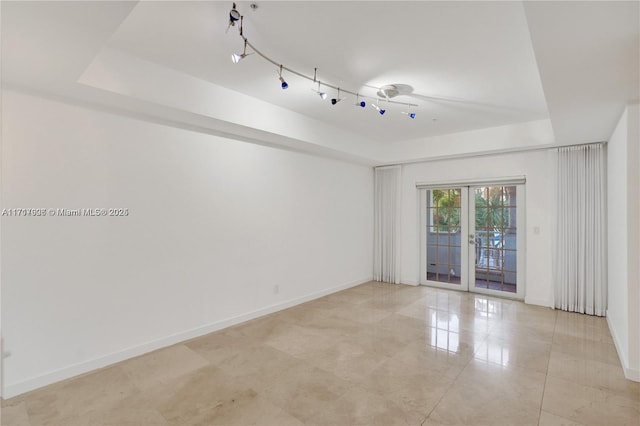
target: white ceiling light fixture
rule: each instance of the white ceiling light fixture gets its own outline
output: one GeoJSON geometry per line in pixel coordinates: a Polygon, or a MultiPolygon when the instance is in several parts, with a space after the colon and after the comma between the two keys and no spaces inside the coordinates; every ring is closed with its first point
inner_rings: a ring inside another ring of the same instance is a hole
{"type": "Polygon", "coordinates": [[[400,93],[396,85],[385,85],[378,90],[377,95],[382,98],[389,99],[393,98],[399,95],[400,93]]]}
{"type": "Polygon", "coordinates": [[[231,55],[232,61],[232,62],[236,64],[238,63],[246,57],[252,53],[247,53],[246,50],[248,42],[249,41],[245,40],[243,52],[242,54],[235,53],[231,55]]]}
{"type": "Polygon", "coordinates": [[[313,90],[319,95],[322,100],[323,98],[323,100],[327,98],[327,93],[322,91],[321,90],[321,83],[318,79],[317,81],[317,68],[314,69],[314,74],[313,81],[316,82],[317,82],[317,89],[311,89],[313,90]]]}
{"type": "MultiPolygon", "coordinates": [[[[320,86],[321,84],[318,80],[317,85],[318,83],[317,90],[314,91],[319,95],[319,97],[323,100],[327,98],[327,93],[320,90],[320,86]]],[[[313,88],[312,90],[314,90],[313,88]]]]}
{"type": "Polygon", "coordinates": [[[408,96],[413,94],[413,87],[409,85],[405,84],[397,83],[389,84],[380,87],[377,92],[377,96],[381,98],[389,100],[398,96],[408,96]]]}
{"type": "MultiPolygon", "coordinates": [[[[356,96],[359,98],[369,98],[378,100],[383,89],[384,97],[388,103],[407,105],[406,102],[398,102],[389,100],[392,96],[397,96],[398,93],[394,94],[390,89],[380,88],[378,92],[378,97],[368,96],[362,95],[354,91],[339,88],[338,86],[326,83],[321,83],[317,78],[317,67],[314,71],[313,78],[300,72],[287,67],[275,61],[256,49],[254,45],[249,42],[248,38],[244,36],[243,29],[243,17],[236,9],[236,4],[234,3],[229,15],[230,19],[229,26],[234,26],[236,21],[240,20],[239,33],[245,44],[243,54],[232,54],[233,63],[237,63],[249,55],[246,51],[247,46],[251,47],[254,53],[281,69],[279,76],[282,88],[285,89],[289,86],[282,77],[282,71],[285,70],[300,77],[317,83],[317,89],[313,89],[323,100],[327,98],[327,93],[321,90],[321,85],[334,89],[338,91],[338,97],[331,100],[332,106],[346,98],[340,98],[340,93],[342,92],[356,96]]],[[[381,108],[376,104],[372,104],[382,116],[386,111],[386,109],[381,108]]],[[[356,104],[363,107],[367,106],[364,100],[356,104]]],[[[407,104],[417,108],[417,104],[407,104]]]]}

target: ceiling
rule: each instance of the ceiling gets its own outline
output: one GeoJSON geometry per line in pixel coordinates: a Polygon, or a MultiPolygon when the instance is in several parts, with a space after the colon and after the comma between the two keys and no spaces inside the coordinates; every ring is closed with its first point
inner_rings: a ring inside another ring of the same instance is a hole
{"type": "MultiPolygon", "coordinates": [[[[284,71],[289,88],[281,90],[276,66],[255,54],[234,65],[229,54],[243,50],[237,26],[226,30],[231,2],[214,1],[72,2],[2,2],[2,78],[4,84],[158,116],[175,121],[186,121],[185,112],[192,112],[199,126],[215,128],[232,124],[325,147],[383,161],[383,152],[413,145],[425,146],[439,138],[491,128],[548,122],[553,130],[552,144],[571,144],[606,140],[611,134],[625,104],[639,101],[639,2],[536,2],[340,1],[257,1],[255,11],[248,2],[236,2],[244,18],[244,33],[253,45],[278,63],[312,77],[315,66],[321,81],[372,97],[385,84],[406,84],[409,89],[392,101],[415,104],[415,121],[400,113],[409,107],[381,102],[388,112],[382,117],[371,107],[357,108],[353,95],[333,106],[313,93],[314,83],[284,71]],[[208,93],[207,108],[194,106],[208,93]],[[118,73],[115,69],[112,52],[119,52],[118,73]],[[354,144],[331,144],[336,137],[354,144]],[[147,93],[141,87],[149,81],[147,93]]],[[[331,89],[324,89],[332,98],[337,94],[331,89]]]]}
{"type": "Polygon", "coordinates": [[[261,2],[254,12],[245,1],[237,3],[244,16],[244,35],[261,51],[279,63],[312,76],[315,67],[319,68],[319,78],[339,87],[373,96],[381,86],[395,82],[413,87],[413,93],[393,100],[420,105],[415,110],[419,119],[410,122],[399,112],[408,110],[405,106],[387,105],[388,115],[378,116],[373,108],[362,109],[354,106],[356,98],[352,96],[334,106],[312,93],[313,83],[285,73],[290,88],[283,92],[277,77],[277,67],[255,55],[235,65],[229,60],[230,52],[242,52],[242,41],[235,27],[226,32],[230,4],[226,2],[197,2],[193,3],[152,2],[139,4],[109,41],[109,45],[172,68],[338,126],[348,128],[371,139],[388,142],[547,118],[546,105],[521,3],[449,2],[261,2]]]}

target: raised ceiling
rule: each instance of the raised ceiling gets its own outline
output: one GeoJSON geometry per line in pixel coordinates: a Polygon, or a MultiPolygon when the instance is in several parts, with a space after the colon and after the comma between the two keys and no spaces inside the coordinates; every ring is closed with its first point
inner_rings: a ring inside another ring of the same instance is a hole
{"type": "Polygon", "coordinates": [[[378,87],[396,83],[411,86],[411,90],[393,100],[417,104],[415,121],[399,113],[407,107],[390,104],[382,117],[371,108],[356,108],[353,96],[334,106],[312,93],[313,83],[285,72],[290,89],[280,90],[276,67],[254,54],[237,65],[230,62],[230,54],[243,48],[236,26],[226,30],[231,2],[178,1],[120,2],[2,2],[2,77],[5,84],[117,108],[147,116],[159,116],[173,123],[190,121],[189,126],[230,134],[243,134],[245,140],[319,146],[384,163],[396,159],[406,161],[419,158],[439,141],[482,129],[501,128],[506,139],[504,148],[522,146],[534,140],[549,145],[591,142],[608,139],[626,103],[639,101],[639,2],[431,2],[363,2],[258,1],[254,11],[248,2],[236,2],[244,17],[244,33],[255,46],[276,61],[310,76],[317,66],[320,80],[374,97],[378,87]],[[541,126],[531,123],[549,123],[551,136],[535,137],[541,126]],[[518,126],[533,137],[519,142],[518,126]]]}
{"type": "Polygon", "coordinates": [[[192,3],[144,2],[136,7],[109,41],[110,46],[337,126],[379,141],[388,142],[549,118],[522,5],[516,2],[498,3],[473,2],[259,2],[255,12],[246,1],[237,3],[244,16],[244,33],[257,48],[278,62],[311,76],[315,67],[319,68],[319,78],[336,85],[374,97],[380,86],[396,82],[413,87],[413,93],[395,98],[396,101],[418,104],[416,120],[410,122],[400,113],[407,107],[388,104],[386,116],[376,116],[374,108],[363,109],[353,106],[357,99],[353,96],[334,106],[314,95],[312,82],[285,73],[290,88],[284,92],[280,87],[275,66],[254,55],[235,65],[229,59],[231,52],[242,51],[242,41],[235,26],[226,32],[230,2],[196,2],[192,3]]]}

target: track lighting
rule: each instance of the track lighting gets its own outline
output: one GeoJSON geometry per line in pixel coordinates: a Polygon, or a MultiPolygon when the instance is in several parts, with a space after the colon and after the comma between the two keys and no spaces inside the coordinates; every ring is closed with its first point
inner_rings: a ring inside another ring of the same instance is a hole
{"type": "Polygon", "coordinates": [[[251,54],[250,53],[246,53],[247,44],[247,40],[245,40],[244,45],[243,53],[241,54],[239,54],[235,53],[231,55],[233,63],[238,63],[242,60],[247,56],[251,54]]]}
{"type": "Polygon", "coordinates": [[[283,65],[280,65],[279,78],[279,79],[281,83],[281,87],[283,90],[288,88],[288,83],[283,79],[282,74],[283,65]]]}
{"type": "Polygon", "coordinates": [[[416,114],[415,112],[411,112],[410,105],[407,105],[408,108],[407,111],[402,111],[402,114],[406,115],[410,118],[415,120],[416,114]]]}
{"type": "Polygon", "coordinates": [[[317,68],[314,68],[314,73],[313,82],[317,82],[317,90],[311,89],[313,90],[319,95],[322,100],[323,98],[323,100],[327,98],[327,93],[320,90],[320,85],[321,85],[320,81],[317,80],[317,68]]]}
{"type": "Polygon", "coordinates": [[[233,54],[232,55],[232,59],[233,63],[237,63],[239,62],[247,56],[249,55],[245,53],[239,54],[235,53],[233,54]]]}
{"type": "Polygon", "coordinates": [[[345,98],[343,98],[340,97],[340,88],[338,88],[338,93],[336,98],[332,98],[331,100],[331,104],[334,105],[338,103],[339,102],[345,98]]]}
{"type": "MultiPolygon", "coordinates": [[[[404,114],[413,120],[417,114],[411,111],[411,107],[416,107],[419,105],[408,103],[389,100],[397,95],[411,93],[406,91],[401,92],[400,87],[405,85],[391,85],[383,86],[378,88],[377,96],[371,95],[363,95],[361,100],[359,93],[348,90],[343,90],[336,86],[328,83],[322,82],[317,78],[317,68],[314,69],[313,78],[309,75],[287,67],[272,59],[257,49],[255,45],[250,42],[243,32],[243,17],[236,8],[236,3],[233,3],[232,7],[229,13],[229,18],[227,30],[232,26],[237,27],[240,36],[244,42],[243,53],[233,53],[231,56],[233,63],[238,63],[251,54],[255,53],[263,59],[277,67],[278,77],[282,89],[288,89],[289,85],[285,80],[283,76],[284,71],[317,84],[317,87],[310,88],[324,101],[328,96],[326,92],[322,91],[323,87],[337,90],[337,96],[329,100],[333,106],[347,97],[341,97],[341,92],[356,96],[357,97],[355,105],[364,108],[367,106],[366,98],[371,101],[370,104],[381,115],[385,114],[386,110],[379,105],[382,97],[388,104],[406,105],[408,109],[404,114]],[[251,53],[247,53],[247,47],[251,48],[251,53]],[[239,22],[238,26],[235,22],[239,22]]],[[[251,9],[256,9],[255,5],[251,5],[251,9]]]]}
{"type": "Polygon", "coordinates": [[[322,100],[323,98],[323,100],[327,98],[327,93],[320,90],[320,83],[318,80],[318,86],[317,90],[311,89],[313,90],[319,95],[322,100]]]}
{"type": "Polygon", "coordinates": [[[375,108],[379,113],[380,115],[384,115],[386,111],[386,110],[381,108],[376,104],[371,104],[371,106],[375,108]]]}
{"type": "Polygon", "coordinates": [[[238,21],[240,18],[240,14],[236,9],[236,5],[234,2],[231,10],[229,14],[229,26],[234,26],[236,21],[238,21]]]}

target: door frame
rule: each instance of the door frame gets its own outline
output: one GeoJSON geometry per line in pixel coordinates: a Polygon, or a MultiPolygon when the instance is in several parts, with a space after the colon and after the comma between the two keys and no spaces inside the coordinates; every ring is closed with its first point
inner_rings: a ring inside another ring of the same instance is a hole
{"type": "Polygon", "coordinates": [[[468,268],[461,267],[468,264],[469,254],[469,250],[465,250],[466,238],[463,239],[462,236],[468,235],[468,226],[469,222],[468,209],[461,209],[460,227],[461,229],[461,240],[460,260],[461,264],[460,279],[460,284],[453,284],[435,281],[426,280],[427,270],[427,229],[429,225],[427,222],[427,191],[435,189],[461,189],[461,200],[468,197],[468,186],[454,185],[439,185],[426,188],[421,188],[419,192],[420,208],[420,275],[419,284],[423,285],[460,291],[469,291],[468,284],[468,268]]]}
{"type": "Polygon", "coordinates": [[[526,241],[526,212],[525,208],[526,192],[526,177],[511,177],[453,182],[431,183],[424,182],[415,184],[418,190],[419,212],[419,231],[420,258],[419,267],[420,271],[419,284],[433,287],[449,289],[514,299],[524,300],[526,287],[525,277],[526,241]],[[471,207],[472,202],[470,195],[475,188],[487,186],[516,186],[518,195],[516,200],[517,216],[517,249],[516,294],[498,290],[475,288],[475,280],[473,286],[469,279],[470,271],[476,265],[470,265],[471,250],[475,251],[475,245],[468,244],[469,229],[471,225],[470,215],[475,209],[475,204],[471,207]],[[467,250],[461,248],[461,281],[460,285],[427,280],[427,230],[428,226],[427,219],[427,191],[435,189],[455,189],[461,189],[461,200],[465,199],[464,203],[468,204],[467,209],[461,209],[461,246],[467,245],[467,250]]]}

